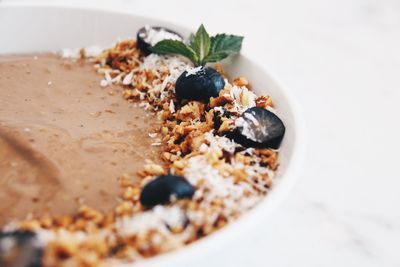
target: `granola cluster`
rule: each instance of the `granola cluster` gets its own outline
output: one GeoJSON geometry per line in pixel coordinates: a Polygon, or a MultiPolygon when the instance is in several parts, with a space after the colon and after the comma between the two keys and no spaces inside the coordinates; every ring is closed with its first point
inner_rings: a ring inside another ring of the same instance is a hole
{"type": "Polygon", "coordinates": [[[225,79],[225,86],[218,96],[206,102],[180,100],[175,97],[175,81],[183,71],[193,70],[193,64],[180,56],[163,56],[152,54],[146,57],[139,51],[134,40],[125,40],[119,42],[112,48],[106,50],[96,57],[89,57],[82,49],[81,54],[83,59],[94,63],[95,70],[103,76],[100,85],[104,87],[113,84],[119,84],[126,100],[137,104],[141,107],[156,114],[162,125],[157,132],[148,134],[155,146],[161,146],[163,165],[148,162],[138,174],[141,179],[134,179],[125,173],[117,180],[124,191],[119,205],[109,214],[101,213],[92,207],[82,206],[74,216],[50,217],[22,221],[16,228],[38,232],[39,240],[45,245],[44,266],[108,266],[116,264],[120,261],[135,261],[179,248],[195,241],[223,227],[254,206],[262,199],[272,184],[272,178],[277,166],[277,151],[270,149],[246,148],[236,143],[225,135],[235,128],[235,120],[247,109],[254,106],[273,110],[272,100],[267,96],[258,96],[252,91],[249,81],[244,77],[238,77],[229,82],[220,64],[214,67],[225,79]],[[156,177],[168,173],[185,177],[197,189],[192,199],[174,200],[169,204],[157,206],[151,209],[144,209],[139,200],[142,187],[156,177]]]}

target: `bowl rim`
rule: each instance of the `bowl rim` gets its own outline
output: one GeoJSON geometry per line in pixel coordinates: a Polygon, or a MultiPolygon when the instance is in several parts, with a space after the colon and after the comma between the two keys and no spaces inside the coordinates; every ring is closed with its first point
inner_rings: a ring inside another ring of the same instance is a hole
{"type": "MultiPolygon", "coordinates": [[[[139,261],[133,264],[139,267],[160,266],[160,264],[176,264],[184,262],[189,262],[205,254],[211,254],[215,248],[219,248],[231,241],[247,232],[261,221],[265,223],[268,219],[266,215],[270,214],[286,197],[295,184],[303,161],[306,154],[306,126],[302,110],[297,101],[292,94],[290,89],[271,71],[264,65],[259,60],[248,57],[246,51],[242,49],[240,56],[252,64],[257,69],[267,74],[272,81],[286,100],[293,113],[293,120],[292,125],[294,133],[293,151],[285,169],[279,182],[268,194],[266,197],[250,210],[241,215],[239,219],[230,223],[225,227],[208,236],[176,250],[139,261]],[[261,216],[262,220],[256,220],[261,216]]],[[[187,27],[176,23],[148,16],[139,15],[131,11],[111,8],[91,6],[86,3],[80,6],[77,5],[78,2],[51,2],[45,1],[33,2],[18,1],[16,2],[0,2],[0,10],[10,8],[24,8],[41,9],[45,8],[64,9],[93,12],[102,12],[106,14],[119,15],[128,15],[141,20],[155,20],[187,29],[187,27]]],[[[132,263],[118,264],[120,266],[132,266],[132,263]]]]}

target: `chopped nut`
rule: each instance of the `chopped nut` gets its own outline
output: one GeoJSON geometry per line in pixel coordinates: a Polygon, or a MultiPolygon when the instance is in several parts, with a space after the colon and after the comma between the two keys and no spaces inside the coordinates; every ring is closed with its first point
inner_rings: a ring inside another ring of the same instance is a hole
{"type": "Polygon", "coordinates": [[[178,169],[182,169],[186,166],[185,165],[183,161],[174,161],[173,164],[174,167],[178,169]]]}
{"type": "Polygon", "coordinates": [[[44,215],[40,221],[40,223],[42,227],[47,229],[51,227],[53,224],[53,220],[49,215],[45,215],[45,217],[44,215]]]}
{"type": "Polygon", "coordinates": [[[40,226],[40,222],[36,220],[27,220],[20,223],[19,227],[21,230],[32,231],[39,229],[41,225],[40,226]]]}
{"type": "Polygon", "coordinates": [[[128,174],[125,174],[121,176],[118,179],[118,181],[121,187],[129,187],[134,185],[134,183],[132,179],[130,178],[128,174]]]}
{"type": "Polygon", "coordinates": [[[98,212],[93,209],[86,206],[81,206],[78,212],[80,216],[84,217],[82,218],[90,219],[96,216],[98,212]]]}
{"type": "Polygon", "coordinates": [[[210,98],[210,100],[209,104],[211,108],[213,108],[219,106],[223,106],[228,103],[232,103],[234,100],[230,95],[226,94],[222,95],[221,95],[215,98],[213,97],[210,98]]]}
{"type": "Polygon", "coordinates": [[[246,89],[244,91],[243,89],[240,95],[240,101],[242,105],[248,107],[252,107],[256,105],[255,102],[255,98],[256,96],[250,91],[246,89]]]}
{"type": "Polygon", "coordinates": [[[60,241],[52,242],[48,245],[48,249],[47,253],[53,253],[57,258],[61,258],[63,259],[68,258],[76,254],[78,250],[76,243],[71,240],[63,240],[65,241],[60,241]]]}
{"type": "Polygon", "coordinates": [[[229,119],[225,120],[224,120],[218,130],[218,133],[222,133],[227,132],[233,129],[234,127],[234,121],[232,120],[227,120],[229,119]]]}
{"type": "Polygon", "coordinates": [[[133,198],[134,194],[133,188],[132,187],[127,187],[125,190],[124,194],[123,192],[123,199],[126,200],[131,200],[133,198]]]}
{"type": "Polygon", "coordinates": [[[165,170],[160,165],[156,164],[147,164],[146,166],[145,164],[144,170],[147,174],[154,175],[161,175],[165,174],[165,170]]]}
{"type": "Polygon", "coordinates": [[[169,131],[167,127],[163,126],[161,129],[161,132],[163,135],[167,135],[169,131]]]}
{"type": "Polygon", "coordinates": [[[238,77],[233,80],[233,84],[238,86],[240,87],[244,86],[242,87],[247,87],[249,86],[249,82],[248,81],[245,77],[241,76],[238,77]]]}
{"type": "Polygon", "coordinates": [[[223,76],[225,76],[225,73],[223,68],[221,64],[215,64],[215,65],[214,67],[217,72],[223,76]]]}
{"type": "Polygon", "coordinates": [[[261,96],[257,98],[256,97],[255,103],[256,101],[256,106],[262,108],[273,107],[273,104],[271,98],[268,96],[261,96]]]}
{"type": "Polygon", "coordinates": [[[175,133],[179,135],[183,135],[185,131],[184,132],[184,127],[180,125],[176,125],[173,131],[175,133]]]}
{"type": "Polygon", "coordinates": [[[207,154],[208,158],[210,164],[214,165],[215,164],[219,164],[219,160],[223,155],[223,153],[221,149],[217,149],[213,151],[212,152],[207,154]]]}
{"type": "Polygon", "coordinates": [[[196,101],[190,101],[190,102],[181,108],[177,113],[177,119],[184,121],[189,121],[200,118],[201,114],[203,114],[204,110],[204,104],[200,102],[196,101]]]}
{"type": "Polygon", "coordinates": [[[65,228],[69,226],[72,222],[73,221],[71,216],[67,215],[63,215],[65,216],[62,216],[58,218],[56,218],[54,222],[55,224],[56,225],[60,227],[64,227],[65,228]]]}
{"type": "Polygon", "coordinates": [[[198,150],[198,149],[203,142],[204,142],[204,138],[203,134],[199,131],[193,131],[188,134],[185,139],[184,142],[181,143],[180,147],[182,152],[184,153],[188,153],[192,151],[198,150]]]}
{"type": "Polygon", "coordinates": [[[233,174],[235,178],[235,182],[238,182],[246,180],[248,175],[245,170],[241,169],[243,170],[235,170],[234,169],[233,174]]]}
{"type": "Polygon", "coordinates": [[[171,153],[167,152],[163,152],[162,155],[165,160],[170,161],[171,157],[171,153]]]}
{"type": "Polygon", "coordinates": [[[117,215],[120,215],[131,214],[133,206],[132,202],[126,201],[124,201],[116,207],[115,211],[117,215]]]}

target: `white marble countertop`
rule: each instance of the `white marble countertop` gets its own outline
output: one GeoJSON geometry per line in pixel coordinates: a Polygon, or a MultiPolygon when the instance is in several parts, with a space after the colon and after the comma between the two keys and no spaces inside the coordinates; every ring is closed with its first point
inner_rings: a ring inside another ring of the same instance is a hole
{"type": "Polygon", "coordinates": [[[211,32],[229,32],[246,36],[244,46],[248,54],[253,55],[291,89],[303,108],[308,128],[308,154],[297,184],[290,195],[265,225],[265,229],[259,232],[250,233],[246,238],[223,249],[218,257],[207,258],[190,266],[306,266],[363,266],[400,266],[400,158],[397,154],[400,149],[400,2],[396,0],[301,0],[261,1],[257,0],[223,1],[210,0],[194,1],[164,0],[142,1],[117,0],[113,1],[75,1],[81,5],[94,5],[116,9],[130,9],[132,13],[153,16],[195,28],[203,22],[211,32]]]}

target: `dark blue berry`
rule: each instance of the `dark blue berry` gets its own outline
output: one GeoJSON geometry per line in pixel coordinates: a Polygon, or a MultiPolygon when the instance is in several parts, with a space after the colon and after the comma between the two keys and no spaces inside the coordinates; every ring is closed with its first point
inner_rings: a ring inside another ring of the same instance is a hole
{"type": "Polygon", "coordinates": [[[42,256],[43,252],[41,247],[38,245],[38,241],[35,234],[31,232],[21,231],[16,231],[12,232],[0,232],[0,266],[9,267],[42,267],[42,256]]]}
{"type": "Polygon", "coordinates": [[[173,197],[180,199],[185,199],[183,198],[191,199],[195,191],[194,186],[189,183],[184,177],[171,175],[160,176],[145,185],[141,192],[140,199],[141,204],[147,208],[150,208],[160,204],[166,204],[170,202],[173,197]]]}
{"type": "Polygon", "coordinates": [[[171,30],[164,27],[156,26],[152,27],[142,27],[137,33],[137,45],[140,50],[146,55],[148,55],[152,52],[150,50],[152,46],[148,41],[146,41],[147,38],[150,30],[159,31],[163,30],[167,32],[178,36],[182,39],[183,39],[181,35],[171,30]]]}
{"type": "Polygon", "coordinates": [[[224,88],[225,84],[224,78],[214,69],[210,67],[201,67],[198,71],[192,74],[188,75],[188,71],[184,71],[178,78],[175,86],[176,96],[183,99],[194,100],[204,100],[208,101],[210,97],[217,97],[220,91],[224,88]]]}
{"type": "Polygon", "coordinates": [[[257,107],[253,107],[246,110],[236,121],[236,128],[232,135],[233,139],[238,143],[246,147],[267,148],[271,148],[278,149],[285,133],[285,126],[279,117],[272,112],[266,109],[257,107]]]}

